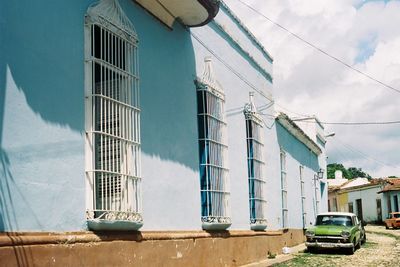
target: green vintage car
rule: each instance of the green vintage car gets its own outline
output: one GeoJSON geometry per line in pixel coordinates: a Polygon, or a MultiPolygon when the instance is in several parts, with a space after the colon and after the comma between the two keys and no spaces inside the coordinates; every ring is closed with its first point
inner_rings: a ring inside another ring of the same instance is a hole
{"type": "Polygon", "coordinates": [[[355,250],[361,246],[366,240],[366,234],[363,225],[354,213],[333,212],[329,212],[327,213],[322,213],[317,216],[315,225],[306,230],[306,244],[308,251],[313,252],[318,249],[329,248],[327,249],[340,248],[345,249],[349,254],[353,254],[355,250]]]}

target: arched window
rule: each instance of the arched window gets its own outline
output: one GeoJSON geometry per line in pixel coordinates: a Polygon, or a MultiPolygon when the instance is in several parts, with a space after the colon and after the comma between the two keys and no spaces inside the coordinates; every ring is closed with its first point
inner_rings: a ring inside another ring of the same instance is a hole
{"type": "Polygon", "coordinates": [[[264,230],[267,226],[266,215],[265,217],[266,202],[264,194],[265,181],[264,174],[264,165],[265,165],[263,153],[264,153],[263,132],[262,133],[263,123],[261,116],[257,112],[256,108],[253,102],[253,94],[251,91],[250,96],[250,103],[245,105],[244,111],[246,122],[247,155],[248,167],[248,176],[249,198],[250,218],[251,230],[264,230]]]}
{"type": "Polygon", "coordinates": [[[117,0],[102,0],[89,7],[85,19],[85,98],[86,162],[87,214],[88,228],[95,230],[113,229],[136,230],[142,226],[140,186],[141,182],[140,165],[140,119],[139,96],[138,59],[138,39],[132,24],[122,10],[117,0]]]}
{"type": "Polygon", "coordinates": [[[205,58],[205,70],[202,78],[196,80],[197,94],[199,145],[200,169],[201,203],[201,217],[203,230],[221,230],[226,229],[231,225],[229,201],[230,194],[228,187],[227,151],[226,138],[226,129],[227,125],[225,121],[224,96],[222,88],[214,78],[211,62],[211,58],[205,58]]]}

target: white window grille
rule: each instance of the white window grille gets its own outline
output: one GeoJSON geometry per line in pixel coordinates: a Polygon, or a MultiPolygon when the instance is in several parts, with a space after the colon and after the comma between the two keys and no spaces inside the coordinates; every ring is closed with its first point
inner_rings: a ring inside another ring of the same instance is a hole
{"type": "Polygon", "coordinates": [[[301,197],[302,214],[303,228],[306,228],[307,226],[306,222],[307,222],[306,202],[305,188],[304,173],[304,166],[301,165],[299,168],[300,181],[301,197]]]}
{"type": "Polygon", "coordinates": [[[265,164],[263,155],[264,145],[262,128],[263,130],[263,120],[257,112],[256,108],[253,102],[253,91],[250,94],[250,102],[245,105],[244,111],[246,123],[247,154],[248,168],[249,201],[250,213],[250,222],[252,230],[264,230],[267,225],[267,221],[265,217],[266,202],[264,194],[265,181],[264,176],[264,166],[265,164]]]}
{"type": "Polygon", "coordinates": [[[200,170],[201,202],[201,214],[202,226],[204,230],[217,229],[225,229],[229,227],[231,223],[229,201],[230,195],[228,185],[227,151],[226,138],[226,131],[227,125],[225,121],[224,98],[224,94],[222,88],[214,78],[211,62],[211,59],[207,57],[205,60],[205,68],[203,76],[195,81],[197,89],[199,145],[200,170]]]}
{"type": "Polygon", "coordinates": [[[281,150],[280,155],[281,175],[281,183],[282,203],[282,228],[288,228],[288,214],[287,195],[287,181],[286,162],[286,155],[285,151],[281,150]]]}
{"type": "Polygon", "coordinates": [[[96,230],[107,229],[107,226],[136,230],[142,226],[141,204],[140,143],[140,125],[138,59],[138,39],[132,24],[122,10],[117,0],[102,0],[89,8],[85,17],[85,61],[86,133],[86,181],[88,190],[87,197],[87,218],[89,228],[96,230]],[[119,227],[116,221],[120,222],[119,227]]]}
{"type": "MultiPolygon", "coordinates": [[[[320,204],[319,196],[318,196],[320,191],[318,185],[319,183],[317,178],[315,178],[315,214],[318,215],[319,213],[319,202],[320,204]]],[[[318,177],[317,175],[316,177],[318,177]]]]}

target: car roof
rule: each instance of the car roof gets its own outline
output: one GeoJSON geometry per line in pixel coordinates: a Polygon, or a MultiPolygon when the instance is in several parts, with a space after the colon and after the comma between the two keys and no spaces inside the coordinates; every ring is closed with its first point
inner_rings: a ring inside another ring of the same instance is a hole
{"type": "Polygon", "coordinates": [[[391,214],[400,214],[400,212],[391,212],[391,214]]]}
{"type": "Polygon", "coordinates": [[[324,212],[326,213],[321,213],[317,215],[320,216],[318,215],[326,216],[332,215],[341,216],[355,216],[355,214],[354,213],[344,212],[324,212]]]}

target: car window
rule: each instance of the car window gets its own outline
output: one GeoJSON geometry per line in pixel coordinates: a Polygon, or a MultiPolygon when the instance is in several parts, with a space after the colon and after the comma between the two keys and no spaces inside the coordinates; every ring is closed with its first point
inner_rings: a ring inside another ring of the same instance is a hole
{"type": "Polygon", "coordinates": [[[400,214],[393,214],[393,217],[396,218],[400,218],[400,214]]]}
{"type": "Polygon", "coordinates": [[[352,226],[353,224],[352,220],[350,216],[336,215],[319,215],[318,217],[317,215],[316,225],[328,225],[347,226],[352,226]]]}

